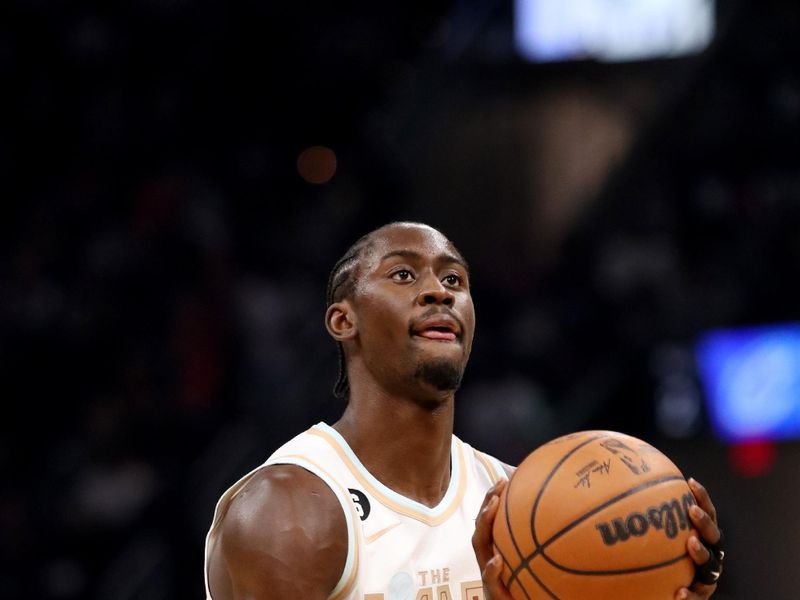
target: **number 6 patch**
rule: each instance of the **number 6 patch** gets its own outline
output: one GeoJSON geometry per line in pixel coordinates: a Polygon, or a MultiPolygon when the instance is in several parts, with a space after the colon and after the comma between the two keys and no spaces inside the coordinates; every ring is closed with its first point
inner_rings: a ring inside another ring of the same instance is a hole
{"type": "Polygon", "coordinates": [[[348,490],[354,503],[356,511],[361,521],[365,521],[368,517],[371,509],[369,501],[366,495],[360,490],[349,488],[348,490]]]}

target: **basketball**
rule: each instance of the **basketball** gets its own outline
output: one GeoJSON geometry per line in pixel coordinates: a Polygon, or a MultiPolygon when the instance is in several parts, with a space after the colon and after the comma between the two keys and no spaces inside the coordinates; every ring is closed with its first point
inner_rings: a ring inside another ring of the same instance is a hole
{"type": "Polygon", "coordinates": [[[687,510],[696,501],[679,469],[664,454],[645,442],[627,435],[610,431],[584,431],[557,438],[536,449],[518,467],[502,495],[493,528],[494,544],[504,560],[503,580],[516,600],[672,600],[679,587],[690,585],[694,575],[694,565],[686,550],[687,538],[694,533],[687,510]]]}

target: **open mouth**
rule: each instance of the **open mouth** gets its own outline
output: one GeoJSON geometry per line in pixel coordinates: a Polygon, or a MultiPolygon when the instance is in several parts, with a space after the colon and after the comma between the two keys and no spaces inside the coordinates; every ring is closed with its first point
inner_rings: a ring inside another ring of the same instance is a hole
{"type": "Polygon", "coordinates": [[[460,333],[460,329],[457,323],[451,319],[440,317],[428,318],[423,320],[415,324],[411,329],[412,335],[430,340],[449,342],[456,341],[459,337],[460,333]]]}
{"type": "Polygon", "coordinates": [[[436,326],[424,329],[415,334],[419,336],[428,339],[434,340],[455,341],[457,337],[455,333],[451,330],[449,328],[436,326]]]}

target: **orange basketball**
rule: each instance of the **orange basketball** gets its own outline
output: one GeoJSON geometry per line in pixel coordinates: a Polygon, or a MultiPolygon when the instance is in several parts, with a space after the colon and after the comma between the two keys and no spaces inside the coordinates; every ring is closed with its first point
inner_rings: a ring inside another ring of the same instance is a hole
{"type": "Polygon", "coordinates": [[[640,439],[612,431],[583,431],[558,438],[533,451],[519,466],[502,495],[493,530],[494,543],[504,560],[503,579],[515,600],[672,600],[679,587],[690,585],[694,575],[694,565],[686,551],[687,538],[694,532],[687,511],[696,501],[681,472],[664,454],[640,439]]]}

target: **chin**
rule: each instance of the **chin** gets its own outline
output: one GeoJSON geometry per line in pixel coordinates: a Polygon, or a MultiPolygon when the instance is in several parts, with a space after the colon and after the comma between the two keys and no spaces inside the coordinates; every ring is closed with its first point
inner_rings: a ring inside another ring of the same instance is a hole
{"type": "Polygon", "coordinates": [[[425,361],[419,364],[416,369],[414,376],[418,380],[428,384],[440,391],[456,391],[460,386],[463,374],[463,367],[459,364],[451,360],[440,358],[425,361]]]}

